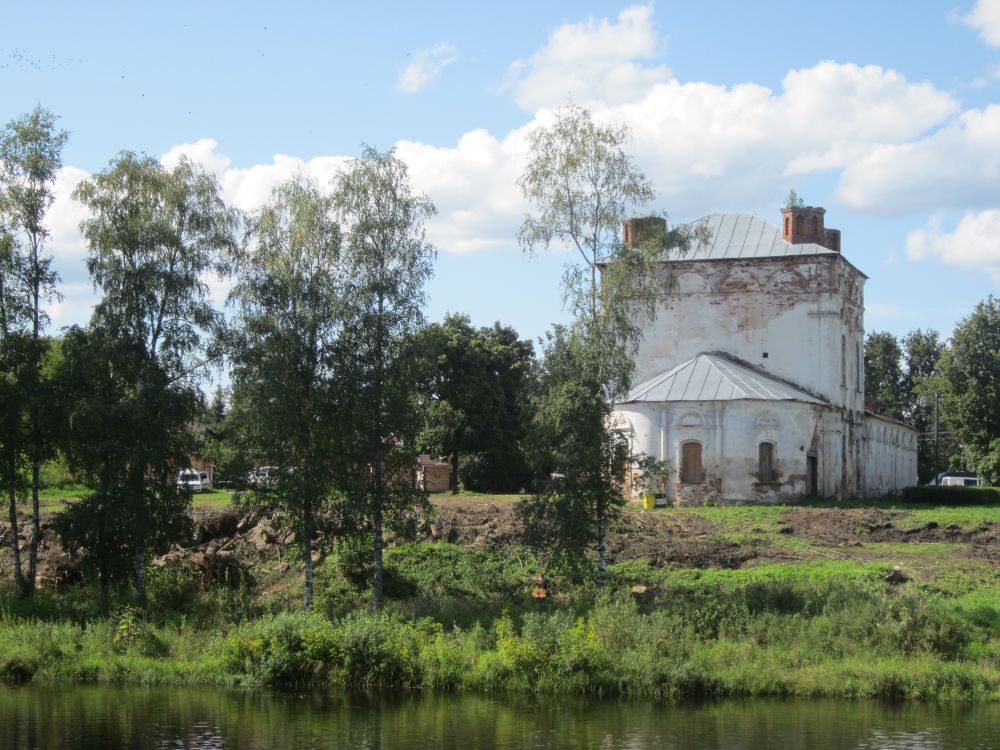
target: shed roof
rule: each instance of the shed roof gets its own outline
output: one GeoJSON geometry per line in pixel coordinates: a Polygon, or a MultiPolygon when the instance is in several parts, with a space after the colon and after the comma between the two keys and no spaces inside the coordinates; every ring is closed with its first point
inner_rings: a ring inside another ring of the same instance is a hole
{"type": "Polygon", "coordinates": [[[721,352],[700,354],[670,370],[654,377],[634,387],[625,403],[724,400],[756,400],[779,401],[791,400],[814,404],[827,404],[823,400],[801,389],[739,362],[721,352]]]}
{"type": "Polygon", "coordinates": [[[711,214],[691,222],[687,226],[696,227],[703,226],[708,228],[711,234],[708,239],[693,246],[682,257],[672,254],[671,259],[684,260],[710,260],[818,255],[840,255],[835,251],[815,243],[792,244],[783,239],[781,230],[776,226],[753,214],[740,213],[736,214],[711,214]]]}

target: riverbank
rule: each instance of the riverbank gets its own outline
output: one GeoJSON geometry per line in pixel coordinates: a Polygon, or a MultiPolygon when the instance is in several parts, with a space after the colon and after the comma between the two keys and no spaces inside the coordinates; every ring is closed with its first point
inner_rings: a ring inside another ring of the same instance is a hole
{"type": "Polygon", "coordinates": [[[108,617],[96,612],[87,584],[65,584],[61,593],[43,592],[31,606],[7,596],[0,604],[0,671],[9,679],[43,682],[86,681],[305,687],[321,689],[471,691],[645,697],[664,700],[708,696],[802,696],[1000,700],[1000,575],[997,536],[1000,508],[750,507],[628,512],[611,540],[612,558],[608,590],[598,597],[592,582],[549,577],[544,600],[533,599],[541,563],[518,543],[510,503],[443,501],[418,541],[397,544],[386,553],[386,612],[369,614],[365,550],[327,538],[318,564],[316,613],[298,613],[301,572],[291,549],[265,521],[202,516],[197,545],[173,552],[150,569],[151,606],[146,614],[128,608],[124,593],[108,617]],[[236,560],[230,574],[210,576],[204,562],[223,553],[236,560]]]}

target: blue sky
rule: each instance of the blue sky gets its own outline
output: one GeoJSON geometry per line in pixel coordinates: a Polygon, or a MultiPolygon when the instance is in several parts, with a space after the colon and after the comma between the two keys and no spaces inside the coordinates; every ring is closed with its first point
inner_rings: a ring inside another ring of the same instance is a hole
{"type": "Polygon", "coordinates": [[[93,296],[82,262],[85,251],[76,228],[82,213],[67,197],[77,180],[102,168],[119,149],[143,150],[171,162],[184,152],[217,173],[228,198],[243,209],[261,205],[272,186],[301,168],[324,185],[363,141],[382,148],[394,145],[410,166],[414,183],[432,197],[441,212],[428,229],[440,252],[427,315],[438,320],[446,311],[467,312],[478,325],[500,320],[535,338],[562,317],[558,283],[567,254],[525,259],[513,239],[525,207],[514,184],[524,160],[524,134],[571,98],[608,122],[624,122],[634,130],[633,154],[659,190],[651,209],[666,211],[675,223],[718,211],[752,211],[776,223],[782,198],[793,186],[809,203],[827,207],[827,224],[843,231],[843,253],[868,275],[866,329],[902,333],[921,326],[950,333],[956,321],[1000,284],[1000,2],[691,3],[536,2],[528,3],[88,3],[10,4],[0,36],[0,119],[9,120],[40,103],[57,113],[71,134],[53,213],[51,248],[64,281],[64,301],[52,309],[53,326],[85,321],[93,296]]]}

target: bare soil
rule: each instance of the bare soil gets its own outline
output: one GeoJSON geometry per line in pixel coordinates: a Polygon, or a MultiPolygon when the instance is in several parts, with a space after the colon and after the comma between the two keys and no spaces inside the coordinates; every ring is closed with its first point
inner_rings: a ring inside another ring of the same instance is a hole
{"type": "MultiPolygon", "coordinates": [[[[917,529],[906,523],[909,512],[866,508],[790,508],[782,514],[776,532],[754,529],[749,533],[735,533],[697,513],[680,510],[644,512],[629,507],[608,535],[608,556],[610,563],[645,558],[653,567],[734,568],[763,563],[842,555],[851,548],[882,544],[950,542],[966,545],[964,557],[988,561],[1000,568],[1000,524],[986,524],[975,530],[929,523],[917,529]]],[[[154,566],[181,561],[207,587],[224,580],[253,576],[254,568],[269,561],[280,570],[288,564],[279,561],[285,548],[293,542],[292,534],[270,519],[239,515],[229,508],[193,508],[190,538],[153,561],[154,566]]],[[[505,501],[441,499],[431,516],[415,524],[417,540],[450,542],[470,549],[503,549],[519,542],[522,532],[514,503],[505,501]]],[[[60,588],[81,578],[78,561],[62,549],[50,525],[54,514],[44,514],[39,559],[39,579],[42,586],[60,588]]],[[[12,580],[9,524],[0,523],[0,579],[12,580]]],[[[331,519],[317,532],[315,562],[321,562],[329,542],[337,537],[336,523],[331,519]]],[[[30,520],[20,517],[17,531],[23,564],[26,568],[30,520]]]]}

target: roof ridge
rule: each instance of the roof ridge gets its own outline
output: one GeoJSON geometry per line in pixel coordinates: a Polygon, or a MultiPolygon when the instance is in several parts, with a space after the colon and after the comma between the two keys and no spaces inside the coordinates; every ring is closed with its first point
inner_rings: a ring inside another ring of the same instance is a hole
{"type": "Polygon", "coordinates": [[[811,390],[754,365],[727,352],[719,351],[708,351],[699,353],[672,368],[650,378],[631,389],[624,404],[640,401],[701,401],[749,399],[754,400],[797,400],[828,405],[827,399],[811,390]],[[706,397],[709,375],[705,375],[700,387],[694,382],[695,371],[703,361],[709,371],[719,378],[719,384],[715,388],[713,396],[706,397]],[[726,383],[733,393],[727,398],[719,398],[722,382],[726,383]],[[654,389],[667,385],[660,398],[649,398],[654,389]],[[682,385],[679,376],[687,369],[692,370],[682,385]],[[689,387],[697,389],[697,393],[686,393],[689,387]]]}

